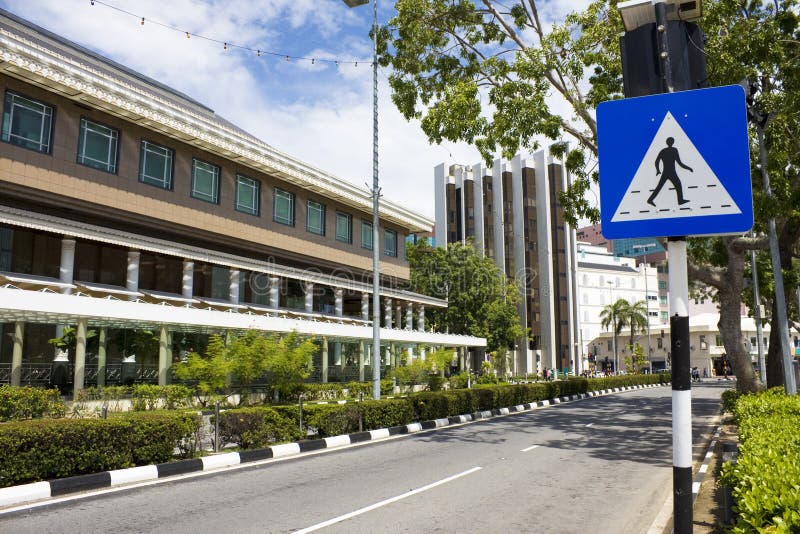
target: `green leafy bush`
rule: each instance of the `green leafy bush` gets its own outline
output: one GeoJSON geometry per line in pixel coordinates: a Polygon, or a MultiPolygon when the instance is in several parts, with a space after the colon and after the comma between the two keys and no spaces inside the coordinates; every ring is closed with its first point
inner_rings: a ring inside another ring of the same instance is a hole
{"type": "Polygon", "coordinates": [[[41,480],[92,473],[169,460],[174,449],[182,445],[197,429],[199,422],[195,415],[163,412],[156,414],[140,414],[134,413],[107,419],[46,419],[5,423],[0,428],[0,486],[8,486],[41,480]]]}
{"type": "Polygon", "coordinates": [[[739,424],[740,449],[736,464],[727,463],[723,468],[722,482],[731,487],[737,516],[734,532],[746,533],[755,532],[800,532],[800,396],[786,396],[781,392],[772,390],[761,394],[740,396],[734,407],[734,413],[739,424]]]}
{"type": "Polygon", "coordinates": [[[132,408],[135,411],[143,411],[161,409],[173,410],[179,408],[191,406],[192,402],[192,391],[187,387],[183,385],[163,385],[140,384],[132,386],[132,398],[131,396],[132,408]]]}
{"type": "Polygon", "coordinates": [[[243,449],[260,448],[276,444],[295,441],[303,437],[299,430],[299,426],[291,419],[268,407],[252,407],[224,411],[220,416],[220,442],[234,444],[243,449]]]}
{"type": "Polygon", "coordinates": [[[0,389],[0,422],[48,417],[56,418],[65,416],[66,408],[57,389],[46,389],[24,386],[14,386],[2,385],[0,389]]]}
{"type": "Polygon", "coordinates": [[[734,388],[735,389],[728,389],[724,391],[721,396],[722,399],[723,409],[728,412],[733,412],[736,402],[740,397],[743,394],[734,388]]]}
{"type": "Polygon", "coordinates": [[[414,418],[414,412],[409,402],[405,399],[387,399],[378,401],[371,400],[362,402],[358,405],[363,414],[363,430],[369,430],[404,425],[413,422],[414,418]]]}
{"type": "Polygon", "coordinates": [[[193,457],[197,449],[197,435],[202,421],[200,415],[194,412],[168,411],[158,411],[145,413],[129,413],[121,414],[114,417],[128,421],[131,427],[130,442],[131,453],[134,465],[142,465],[167,462],[171,459],[176,448],[180,451],[179,456],[184,459],[193,457]]]}
{"type": "Polygon", "coordinates": [[[304,399],[309,401],[316,400],[322,401],[342,399],[344,397],[342,384],[338,383],[304,383],[302,386],[302,392],[304,396],[304,399]]]}

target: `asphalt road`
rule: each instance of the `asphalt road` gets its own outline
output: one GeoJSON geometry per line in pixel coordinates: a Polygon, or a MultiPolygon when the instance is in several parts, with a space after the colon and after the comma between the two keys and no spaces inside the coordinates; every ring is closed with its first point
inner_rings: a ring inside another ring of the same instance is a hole
{"type": "MultiPolygon", "coordinates": [[[[0,533],[116,533],[149,532],[161,533],[278,532],[309,531],[359,533],[398,532],[645,533],[672,489],[671,426],[671,389],[663,386],[553,406],[526,413],[307,456],[88,497],[0,516],[0,533]]],[[[724,383],[702,384],[693,389],[693,435],[700,453],[700,435],[719,411],[719,399],[724,383]]]]}

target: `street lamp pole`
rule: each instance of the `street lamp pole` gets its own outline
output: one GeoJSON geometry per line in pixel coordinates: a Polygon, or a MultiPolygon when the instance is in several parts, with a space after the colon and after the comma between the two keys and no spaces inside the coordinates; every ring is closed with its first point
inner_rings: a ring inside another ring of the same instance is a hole
{"type": "MultiPolygon", "coordinates": [[[[372,360],[373,380],[373,399],[380,400],[380,281],[379,260],[380,256],[379,219],[379,199],[380,195],[379,184],[378,155],[378,76],[377,31],[377,0],[373,0],[373,23],[372,28],[373,50],[373,178],[372,190],[373,210],[373,237],[372,241],[373,259],[373,338],[372,360]]],[[[370,0],[342,0],[348,7],[352,8],[367,4],[370,0]]]]}
{"type": "Polygon", "coordinates": [[[653,371],[652,362],[650,331],[649,299],[647,269],[648,265],[647,260],[647,255],[646,251],[650,248],[654,248],[656,245],[654,242],[641,245],[634,245],[632,250],[646,250],[643,256],[644,260],[644,269],[645,283],[647,323],[646,328],[647,328],[648,354],[648,360],[650,375],[653,371]]]}
{"type": "Polygon", "coordinates": [[[616,334],[617,324],[616,309],[614,306],[613,289],[614,281],[608,279],[607,283],[609,285],[611,301],[612,321],[612,349],[614,356],[614,374],[618,374],[618,359],[616,345],[616,334]]]}

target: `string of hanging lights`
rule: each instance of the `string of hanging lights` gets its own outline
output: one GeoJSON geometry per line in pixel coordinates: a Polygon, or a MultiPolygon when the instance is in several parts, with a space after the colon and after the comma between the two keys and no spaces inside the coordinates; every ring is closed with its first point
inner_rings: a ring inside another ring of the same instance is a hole
{"type": "Polygon", "coordinates": [[[136,14],[101,0],[90,0],[90,6],[99,5],[113,10],[138,20],[141,26],[152,24],[185,35],[186,39],[196,38],[221,45],[223,50],[236,49],[256,54],[259,58],[273,57],[282,59],[287,62],[298,61],[306,61],[314,65],[318,62],[336,65],[352,65],[357,68],[359,63],[372,65],[371,61],[357,60],[348,60],[301,56],[289,54],[282,52],[239,45],[227,40],[221,40],[183,29],[170,24],[136,14]]]}

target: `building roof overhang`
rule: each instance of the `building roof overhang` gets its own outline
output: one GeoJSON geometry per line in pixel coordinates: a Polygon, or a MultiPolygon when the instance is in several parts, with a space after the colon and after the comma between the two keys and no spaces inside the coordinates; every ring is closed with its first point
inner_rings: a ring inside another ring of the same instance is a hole
{"type": "MultiPolygon", "coordinates": [[[[372,192],[290,156],[236,127],[193,100],[89,51],[0,9],[0,71],[82,104],[99,109],[128,121],[233,161],[367,213],[372,211],[372,192]]],[[[413,232],[429,232],[434,220],[382,198],[380,212],[381,219],[413,232]]]]}
{"type": "MultiPolygon", "coordinates": [[[[83,294],[69,295],[45,291],[32,291],[8,287],[0,287],[0,322],[15,322],[61,324],[75,324],[84,318],[91,327],[146,329],[158,329],[165,327],[172,331],[198,332],[209,333],[224,331],[242,332],[252,330],[280,333],[296,332],[303,335],[320,336],[351,340],[371,340],[373,333],[372,325],[360,321],[348,322],[344,317],[337,320],[316,320],[277,310],[263,313],[246,313],[141,302],[94,298],[83,294]]],[[[427,344],[454,347],[486,347],[486,338],[404,329],[381,328],[380,337],[381,341],[405,344],[427,344]]]]}

